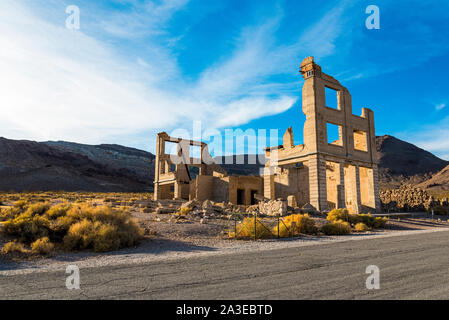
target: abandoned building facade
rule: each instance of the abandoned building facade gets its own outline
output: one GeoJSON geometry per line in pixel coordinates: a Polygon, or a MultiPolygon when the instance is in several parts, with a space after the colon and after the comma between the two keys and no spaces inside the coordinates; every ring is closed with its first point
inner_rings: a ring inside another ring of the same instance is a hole
{"type": "Polygon", "coordinates": [[[306,118],[304,126],[304,144],[294,145],[292,127],[288,128],[283,137],[282,145],[265,148],[266,163],[263,176],[230,176],[211,158],[205,143],[170,137],[164,132],[157,135],[154,193],[155,200],[167,198],[194,199],[201,201],[208,199],[219,202],[250,205],[262,200],[286,199],[293,196],[299,208],[309,203],[318,211],[324,212],[336,208],[347,208],[351,213],[376,212],[380,210],[380,202],[378,188],[378,166],[375,139],[374,115],[372,110],[363,107],[361,116],[352,115],[351,94],[337,80],[321,71],[321,67],[315,63],[313,57],[308,57],[300,64],[300,71],[304,79],[302,94],[302,108],[306,118]],[[177,161],[173,161],[173,156],[165,152],[166,142],[177,144],[177,161]],[[326,102],[326,90],[333,90],[336,96],[336,105],[331,107],[326,102]],[[201,148],[201,157],[196,159],[190,156],[190,146],[197,146],[201,148]],[[332,126],[338,133],[338,140],[329,141],[329,131],[332,126]]]}

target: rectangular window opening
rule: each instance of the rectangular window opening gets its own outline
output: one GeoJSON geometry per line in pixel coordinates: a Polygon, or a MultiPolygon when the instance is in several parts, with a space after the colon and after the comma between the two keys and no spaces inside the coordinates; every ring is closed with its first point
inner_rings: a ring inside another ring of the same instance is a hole
{"type": "Polygon", "coordinates": [[[325,87],[325,104],[327,107],[335,109],[340,110],[339,104],[338,101],[338,91],[334,89],[327,87],[325,87]]]}
{"type": "Polygon", "coordinates": [[[367,152],[368,150],[367,144],[368,146],[367,139],[367,133],[364,131],[358,130],[354,130],[353,134],[354,136],[354,149],[357,150],[367,152]]]}
{"type": "Polygon", "coordinates": [[[328,144],[340,146],[343,146],[342,130],[342,126],[333,124],[331,123],[327,123],[327,138],[328,144]]]}

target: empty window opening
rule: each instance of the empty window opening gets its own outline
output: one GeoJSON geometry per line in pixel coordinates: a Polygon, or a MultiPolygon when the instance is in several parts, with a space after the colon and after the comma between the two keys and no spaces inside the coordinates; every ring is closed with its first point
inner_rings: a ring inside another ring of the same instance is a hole
{"type": "Polygon", "coordinates": [[[177,151],[178,145],[178,143],[170,142],[166,141],[165,144],[165,149],[164,153],[170,155],[177,155],[178,153],[178,149],[177,151]]]}
{"type": "Polygon", "coordinates": [[[330,88],[329,87],[325,87],[325,104],[326,106],[331,108],[340,110],[338,100],[338,91],[330,88]]]}
{"type": "Polygon", "coordinates": [[[194,158],[193,159],[192,163],[195,164],[200,164],[201,162],[201,146],[191,145],[190,148],[189,152],[190,158],[194,158]]]}
{"type": "Polygon", "coordinates": [[[237,204],[240,205],[244,205],[245,203],[245,190],[243,189],[237,189],[237,204]]]}
{"type": "Polygon", "coordinates": [[[256,198],[257,190],[251,190],[251,205],[257,204],[256,203],[256,198]]]}
{"type": "Polygon", "coordinates": [[[356,150],[368,152],[367,141],[367,133],[364,131],[358,130],[354,130],[353,134],[354,136],[354,149],[356,150]]]}
{"type": "Polygon", "coordinates": [[[190,166],[189,169],[190,178],[193,180],[196,179],[196,178],[199,174],[199,168],[194,166],[190,166]]]}
{"type": "Polygon", "coordinates": [[[343,146],[342,131],[342,126],[337,125],[329,123],[327,123],[327,138],[328,144],[340,146],[343,146]]]}

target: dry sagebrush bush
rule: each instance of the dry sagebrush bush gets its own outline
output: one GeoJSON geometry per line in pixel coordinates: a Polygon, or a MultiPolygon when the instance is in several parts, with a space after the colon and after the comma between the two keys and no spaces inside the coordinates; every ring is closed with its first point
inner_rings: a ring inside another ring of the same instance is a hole
{"type": "Polygon", "coordinates": [[[359,232],[364,232],[369,230],[369,228],[365,223],[361,222],[360,222],[355,225],[354,229],[359,232]]]}
{"type": "Polygon", "coordinates": [[[129,212],[113,209],[107,206],[100,206],[94,207],[84,203],[77,205],[64,202],[57,205],[51,206],[47,203],[41,203],[30,205],[14,206],[8,214],[8,218],[3,224],[3,232],[7,235],[13,237],[21,243],[32,246],[33,251],[43,253],[55,243],[63,243],[68,250],[92,249],[98,251],[109,251],[138,244],[143,236],[143,230],[138,225],[129,212]]]}
{"type": "Polygon", "coordinates": [[[348,209],[334,209],[328,213],[327,220],[333,222],[340,221],[344,221],[348,222],[353,225],[355,225],[359,223],[363,223],[370,228],[374,229],[381,228],[385,227],[388,220],[387,218],[374,217],[370,214],[349,214],[348,209]]]}
{"type": "Polygon", "coordinates": [[[47,237],[44,237],[37,240],[31,244],[31,249],[33,253],[36,253],[46,255],[50,253],[54,248],[54,244],[49,241],[51,240],[47,237]]]}
{"type": "Polygon", "coordinates": [[[343,235],[351,233],[351,227],[349,223],[345,221],[340,220],[336,220],[338,221],[332,222],[322,226],[321,229],[322,232],[327,235],[343,235]]]}
{"type": "Polygon", "coordinates": [[[338,208],[340,209],[334,209],[329,212],[326,219],[329,221],[334,222],[340,220],[345,221],[349,221],[350,217],[348,210],[346,209],[338,208]]]}
{"type": "Polygon", "coordinates": [[[294,214],[286,217],[279,223],[279,230],[277,224],[273,229],[273,235],[276,236],[278,235],[278,231],[280,237],[285,237],[294,236],[300,234],[317,234],[317,228],[313,219],[307,214],[294,214]],[[292,222],[294,222],[294,228],[292,228],[292,222]]]}
{"type": "Polygon", "coordinates": [[[261,219],[255,217],[249,218],[249,217],[244,219],[241,223],[237,225],[236,232],[230,232],[228,237],[235,238],[240,238],[253,239],[256,235],[256,239],[272,238],[272,234],[271,230],[266,226],[263,223],[261,219]]]}
{"type": "Polygon", "coordinates": [[[27,253],[28,251],[22,243],[15,241],[10,241],[4,245],[2,249],[2,253],[8,254],[13,253],[27,253]]]}

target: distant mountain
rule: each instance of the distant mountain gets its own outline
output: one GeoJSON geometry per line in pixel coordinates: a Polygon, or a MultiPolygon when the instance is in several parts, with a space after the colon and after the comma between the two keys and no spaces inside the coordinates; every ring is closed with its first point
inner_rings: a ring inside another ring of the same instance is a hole
{"type": "Polygon", "coordinates": [[[48,142],[42,143],[23,140],[18,141],[0,138],[0,190],[30,191],[37,190],[41,191],[50,190],[83,191],[147,191],[152,190],[154,171],[154,155],[135,149],[112,145],[91,146],[62,142],[48,142]]]}
{"type": "Polygon", "coordinates": [[[397,187],[403,183],[408,183],[416,185],[430,179],[432,175],[438,172],[448,165],[449,161],[442,160],[431,153],[409,143],[388,135],[376,137],[376,144],[379,160],[379,178],[381,188],[397,187]]]}
{"type": "Polygon", "coordinates": [[[448,191],[449,189],[449,165],[448,165],[429,179],[419,184],[418,186],[424,189],[437,191],[448,191]]]}
{"type": "Polygon", "coordinates": [[[246,155],[220,156],[214,158],[217,163],[230,175],[254,175],[256,176],[260,174],[260,170],[265,166],[265,157],[263,154],[255,155],[246,155]]]}
{"type": "MultiPolygon", "coordinates": [[[[62,141],[37,142],[22,140],[18,141],[0,138],[0,190],[14,190],[18,191],[27,190],[106,191],[153,191],[155,156],[149,152],[117,145],[88,145],[62,141]]],[[[449,162],[441,159],[428,152],[402,140],[387,135],[376,137],[376,142],[379,159],[379,176],[381,188],[393,188],[405,183],[441,190],[449,190],[449,162]]],[[[235,155],[215,158],[230,175],[259,175],[265,163],[264,155],[235,155]]]]}

